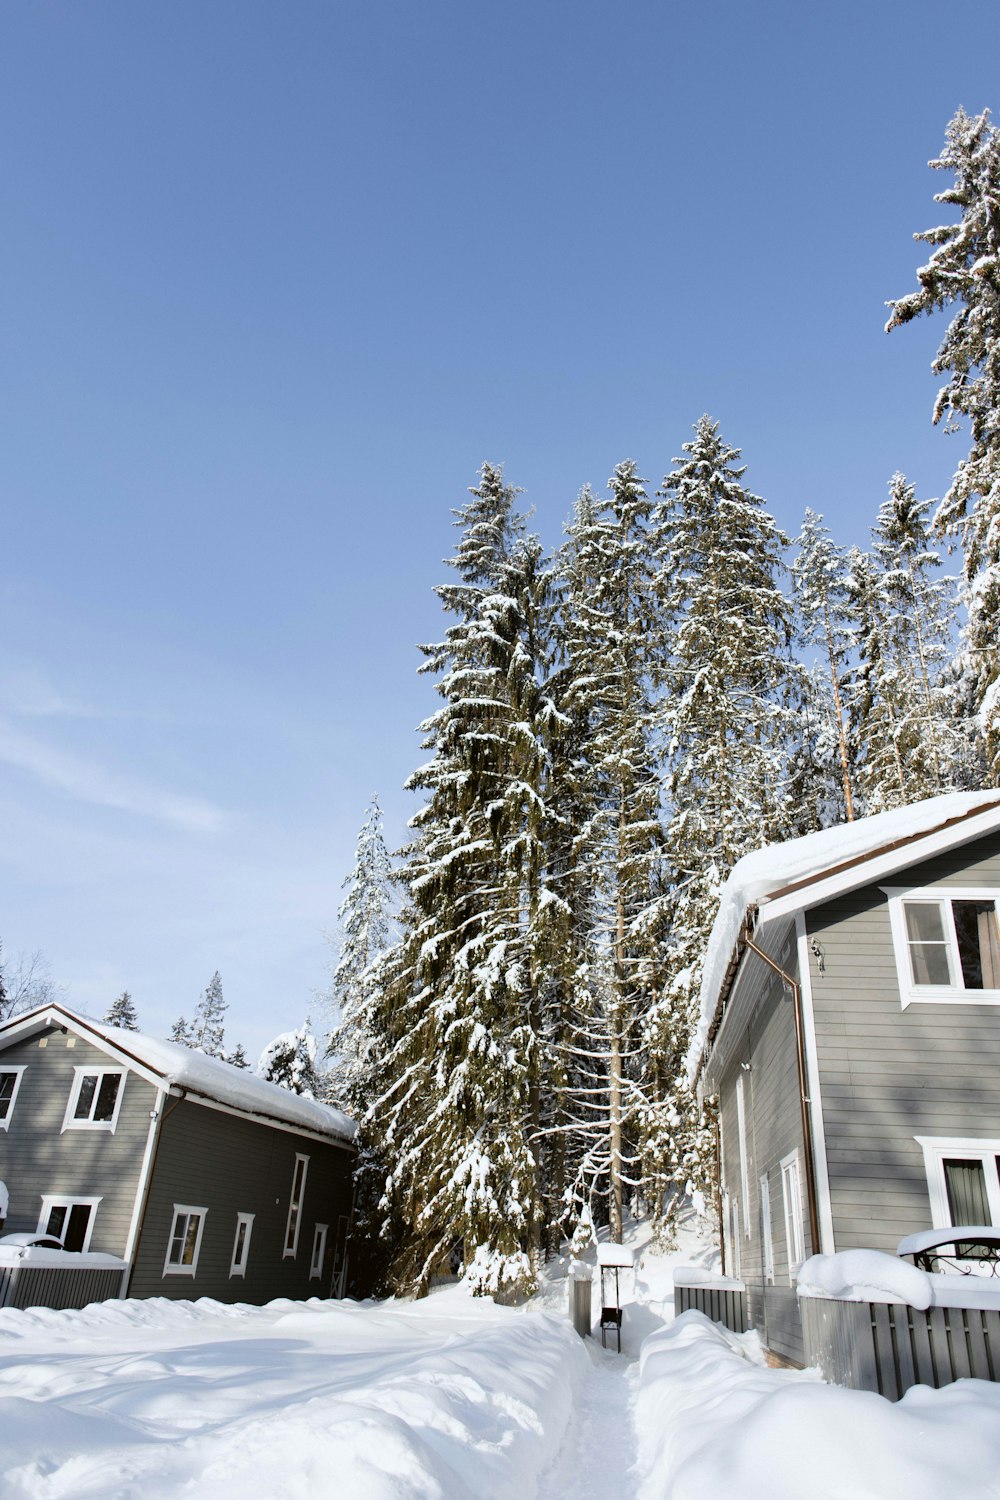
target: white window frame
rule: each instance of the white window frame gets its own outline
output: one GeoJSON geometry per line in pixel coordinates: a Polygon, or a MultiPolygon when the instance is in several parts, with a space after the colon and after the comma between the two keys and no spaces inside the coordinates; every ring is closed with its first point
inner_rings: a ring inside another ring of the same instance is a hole
{"type": "Polygon", "coordinates": [[[771,1217],[769,1177],[766,1172],[761,1177],[759,1182],[763,1264],[764,1279],[768,1283],[773,1284],[775,1279],[774,1270],[773,1233],[771,1217]]]}
{"type": "Polygon", "coordinates": [[[733,1194],[731,1198],[731,1244],[733,1265],[730,1274],[737,1279],[741,1277],[742,1271],[742,1262],[740,1226],[741,1210],[740,1200],[738,1194],[733,1194]]]}
{"type": "Polygon", "coordinates": [[[889,899],[889,913],[902,1009],[916,1003],[1000,1005],[1000,988],[986,989],[968,989],[956,981],[961,975],[957,937],[950,903],[954,901],[993,902],[1000,924],[1000,893],[995,888],[975,887],[938,887],[916,888],[881,887],[889,899]],[[913,981],[903,902],[937,905],[942,909],[942,920],[951,985],[919,985],[913,981]]]}
{"type": "Polygon", "coordinates": [[[288,1215],[284,1240],[283,1258],[296,1257],[303,1214],[304,1197],[310,1157],[306,1154],[296,1153],[292,1186],[290,1192],[288,1215]],[[296,1199],[296,1182],[298,1178],[300,1162],[302,1166],[301,1180],[296,1199]]]}
{"type": "Polygon", "coordinates": [[[794,1284],[805,1257],[804,1224],[802,1208],[802,1189],[798,1150],[795,1149],[780,1161],[789,1285],[794,1284]]]}
{"type": "Polygon", "coordinates": [[[328,1228],[327,1224],[316,1223],[314,1227],[314,1233],[309,1276],[310,1280],[321,1278],[325,1258],[328,1228]]]}
{"type": "Polygon", "coordinates": [[[736,1098],[740,1173],[744,1211],[744,1234],[748,1240],[752,1238],[751,1216],[749,1210],[750,1198],[744,1081],[746,1075],[741,1071],[736,1080],[736,1098]]]}
{"type": "Polygon", "coordinates": [[[995,1159],[1000,1155],[1000,1138],[954,1138],[914,1136],[923,1153],[933,1228],[948,1228],[952,1226],[944,1167],[945,1160],[955,1158],[981,1162],[983,1166],[992,1224],[1000,1226],[1000,1177],[995,1159]]]}
{"type": "Polygon", "coordinates": [[[236,1230],[234,1236],[232,1256],[229,1274],[230,1278],[237,1276],[245,1278],[255,1213],[238,1212],[236,1230]],[[240,1230],[245,1227],[245,1231],[241,1246],[240,1239],[240,1230]]]}
{"type": "Polygon", "coordinates": [[[0,1074],[15,1074],[15,1080],[11,1097],[6,1115],[0,1119],[0,1130],[8,1130],[10,1121],[14,1113],[23,1075],[28,1065],[11,1066],[0,1064],[0,1074]]]}
{"type": "Polygon", "coordinates": [[[194,1277],[196,1275],[203,1233],[208,1210],[206,1207],[174,1203],[173,1208],[173,1216],[168,1237],[167,1247],[162,1275],[182,1275],[194,1277]],[[189,1217],[197,1214],[199,1219],[192,1261],[189,1265],[173,1263],[169,1259],[179,1218],[183,1216],[189,1217]]]}
{"type": "Polygon", "coordinates": [[[125,1091],[128,1070],[124,1068],[85,1066],[74,1066],[74,1078],[66,1108],[61,1133],[70,1130],[102,1131],[115,1133],[125,1091]],[[117,1076],[120,1080],[112,1116],[109,1121],[96,1121],[92,1119],[75,1119],[74,1114],[84,1080],[87,1076],[96,1076],[98,1080],[94,1095],[95,1108],[104,1078],[108,1076],[117,1076]]]}
{"type": "Polygon", "coordinates": [[[82,1247],[82,1253],[88,1253],[96,1220],[97,1209],[104,1196],[93,1196],[62,1194],[53,1194],[41,1196],[41,1206],[36,1234],[46,1236],[49,1217],[54,1208],[63,1207],[67,1208],[67,1222],[69,1217],[69,1211],[75,1206],[87,1206],[91,1210],[87,1228],[82,1247]]]}

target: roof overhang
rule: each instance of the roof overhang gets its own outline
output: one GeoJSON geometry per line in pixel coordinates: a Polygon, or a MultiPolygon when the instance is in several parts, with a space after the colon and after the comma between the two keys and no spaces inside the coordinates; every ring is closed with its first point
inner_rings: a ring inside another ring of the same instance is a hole
{"type": "Polygon", "coordinates": [[[44,1006],[17,1016],[0,1026],[0,1050],[52,1027],[74,1034],[97,1048],[115,1061],[126,1066],[154,1087],[166,1088],[165,1077],[137,1058],[126,1048],[112,1042],[98,1029],[89,1025],[85,1019],[67,1010],[56,1002],[50,1002],[44,1006]]]}

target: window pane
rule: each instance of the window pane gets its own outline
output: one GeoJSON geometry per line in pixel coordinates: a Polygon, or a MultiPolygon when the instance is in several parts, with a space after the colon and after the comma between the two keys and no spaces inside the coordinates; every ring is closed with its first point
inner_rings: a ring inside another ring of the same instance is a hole
{"type": "Polygon", "coordinates": [[[192,1214],[187,1217],[187,1228],[180,1263],[186,1266],[194,1263],[195,1250],[198,1230],[201,1216],[192,1214]]]}
{"type": "Polygon", "coordinates": [[[91,1205],[79,1204],[70,1205],[68,1225],[63,1240],[65,1249],[69,1251],[82,1251],[85,1241],[91,1214],[91,1205]]]}
{"type": "Polygon", "coordinates": [[[178,1265],[182,1263],[181,1258],[188,1222],[188,1215],[179,1215],[175,1218],[168,1259],[170,1264],[178,1265]]]}
{"type": "Polygon", "coordinates": [[[951,982],[946,944],[910,943],[910,952],[914,984],[926,985],[950,986],[951,982]]]}
{"type": "Polygon", "coordinates": [[[1000,953],[1000,943],[997,936],[997,918],[993,900],[979,901],[954,901],[952,905],[964,984],[967,989],[1000,988],[998,976],[1000,953]]]}
{"type": "Polygon", "coordinates": [[[10,1108],[10,1104],[17,1075],[13,1073],[2,1073],[0,1077],[0,1119],[6,1118],[10,1108]]]}
{"type": "Polygon", "coordinates": [[[97,1086],[98,1077],[95,1073],[83,1077],[74,1114],[74,1119],[90,1119],[91,1111],[97,1086]]]}
{"type": "Polygon", "coordinates": [[[904,902],[904,908],[908,939],[912,942],[945,942],[945,936],[940,905],[935,902],[904,902]]]}
{"type": "Polygon", "coordinates": [[[956,1159],[943,1162],[949,1208],[953,1225],[984,1225],[991,1223],[983,1162],[977,1161],[956,1159]]]}
{"type": "Polygon", "coordinates": [[[62,1239],[67,1213],[67,1205],[57,1205],[51,1209],[47,1223],[45,1233],[56,1238],[62,1239]]]}
{"type": "Polygon", "coordinates": [[[108,1121],[113,1118],[116,1100],[121,1082],[121,1075],[105,1075],[101,1081],[96,1106],[93,1117],[95,1121],[108,1121]]]}

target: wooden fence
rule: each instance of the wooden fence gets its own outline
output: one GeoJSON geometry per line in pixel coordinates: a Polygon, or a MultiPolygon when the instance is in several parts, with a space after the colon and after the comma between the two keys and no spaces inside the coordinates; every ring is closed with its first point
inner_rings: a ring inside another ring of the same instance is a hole
{"type": "Polygon", "coordinates": [[[121,1295],[122,1280],[125,1267],[123,1262],[120,1266],[63,1267],[37,1266],[0,1267],[0,1308],[46,1307],[56,1309],[79,1309],[91,1303],[116,1298],[121,1295]]]}
{"type": "Polygon", "coordinates": [[[738,1333],[746,1332],[749,1326],[747,1315],[746,1292],[729,1287],[715,1287],[710,1284],[698,1285],[675,1285],[674,1298],[675,1314],[694,1309],[702,1312],[711,1319],[738,1333]]]}
{"type": "Polygon", "coordinates": [[[856,1389],[873,1391],[895,1401],[916,1384],[939,1388],[965,1376],[993,1381],[1000,1378],[1000,1309],[936,1307],[923,1311],[902,1304],[839,1301],[800,1296],[799,1305],[802,1319],[807,1365],[817,1365],[827,1380],[856,1389]]]}

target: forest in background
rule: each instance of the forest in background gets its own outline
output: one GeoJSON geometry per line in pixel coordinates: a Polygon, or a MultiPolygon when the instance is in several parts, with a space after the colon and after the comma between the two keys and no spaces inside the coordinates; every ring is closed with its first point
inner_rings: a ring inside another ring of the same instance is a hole
{"type": "Polygon", "coordinates": [[[532,1289],[540,1263],[589,1209],[618,1240],[628,1207],[650,1213],[666,1238],[682,1198],[712,1193],[712,1101],[692,1097],[684,1064],[696,1019],[702,958],[722,882],[737,859],[754,848],[943,792],[1000,785],[1000,135],[988,118],[956,113],[935,166],[953,178],[936,200],[958,210],[958,221],[916,236],[933,247],[912,294],[891,303],[888,330],[942,308],[953,313],[932,368],[943,377],[932,420],[968,429],[970,446],[941,502],[923,498],[901,472],[891,476],[867,549],[838,547],[822,517],[806,510],[799,536],[787,538],[746,483],[740,450],[704,415],[655,490],[630,459],[618,465],[604,494],[580,493],[559,549],[547,554],[501,469],[486,463],[457,518],[450,577],[436,589],[447,622],[440,641],[420,647],[440,703],[422,727],[428,758],[407,783],[422,799],[407,846],[390,859],[376,801],[367,812],[341,913],[343,939],[332,990],[341,1018],[331,1040],[338,1096],[362,1126],[357,1212],[382,1254],[377,1285],[425,1291],[432,1276],[462,1264],[474,1291],[509,1296],[532,1289]]]}

